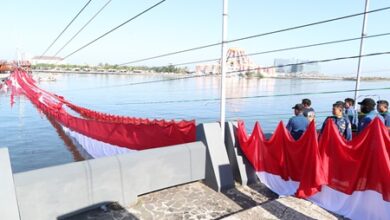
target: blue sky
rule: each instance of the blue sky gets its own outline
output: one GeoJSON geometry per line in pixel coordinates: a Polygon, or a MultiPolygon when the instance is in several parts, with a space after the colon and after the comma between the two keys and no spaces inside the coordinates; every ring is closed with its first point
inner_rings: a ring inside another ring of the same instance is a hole
{"type": "MultiPolygon", "coordinates": [[[[166,2],[69,58],[68,63],[89,64],[107,63],[116,64],[179,50],[220,42],[221,38],[221,26],[222,0],[167,0],[166,2]]],[[[41,54],[88,0],[37,0],[33,1],[23,0],[2,0],[2,12],[0,16],[2,24],[0,59],[14,59],[17,48],[32,56],[41,54]]],[[[341,16],[362,12],[364,8],[364,0],[338,0],[316,1],[309,0],[289,1],[275,0],[271,1],[249,0],[229,0],[229,10],[228,39],[233,39],[341,16]]],[[[363,16],[316,26],[233,43],[228,47],[241,47],[249,53],[288,47],[356,37],[360,36],[363,16]]],[[[158,2],[158,0],[136,0],[130,1],[112,0],[105,10],[59,55],[64,56],[70,53],[143,10],[158,2]]],[[[359,40],[347,43],[276,53],[250,57],[254,62],[263,66],[273,65],[273,58],[293,58],[314,60],[345,56],[358,55],[359,40]]],[[[220,57],[220,46],[206,49],[139,63],[137,65],[164,65],[220,57]]],[[[76,32],[83,26],[96,11],[109,0],[93,0],[86,9],[47,54],[52,55],[76,32]]],[[[390,10],[368,14],[368,35],[390,32],[390,10]]],[[[351,60],[321,64],[322,72],[334,74],[355,73],[357,60],[351,60]]],[[[365,58],[363,62],[363,72],[390,70],[390,55],[377,57],[365,58]]],[[[390,36],[365,40],[365,53],[390,51],[390,36]]],[[[374,9],[390,6],[390,0],[371,0],[369,9],[374,9]]]]}

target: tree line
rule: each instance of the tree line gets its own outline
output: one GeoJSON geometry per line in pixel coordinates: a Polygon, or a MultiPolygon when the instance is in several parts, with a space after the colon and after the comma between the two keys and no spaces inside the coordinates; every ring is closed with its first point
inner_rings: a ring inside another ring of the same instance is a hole
{"type": "Polygon", "coordinates": [[[128,72],[135,71],[155,72],[162,73],[162,72],[169,73],[188,73],[187,67],[181,68],[173,65],[161,66],[156,66],[152,67],[148,66],[127,66],[113,65],[106,63],[100,63],[96,66],[87,65],[67,64],[45,64],[37,64],[31,65],[31,69],[36,70],[54,70],[77,71],[99,71],[103,70],[108,72],[111,71],[119,72],[122,71],[130,71],[128,72]]]}

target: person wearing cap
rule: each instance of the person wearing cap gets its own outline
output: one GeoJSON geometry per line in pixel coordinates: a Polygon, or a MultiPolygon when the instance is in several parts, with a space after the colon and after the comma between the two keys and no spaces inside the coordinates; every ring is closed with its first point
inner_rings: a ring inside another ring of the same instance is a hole
{"type": "Polygon", "coordinates": [[[347,116],[343,114],[344,110],[344,102],[340,101],[337,101],[337,102],[333,104],[332,112],[333,116],[327,117],[322,125],[321,134],[327,122],[330,118],[336,125],[341,136],[342,135],[348,141],[352,140],[352,132],[351,123],[347,116]]]}
{"type": "Polygon", "coordinates": [[[314,121],[315,116],[315,112],[313,108],[309,106],[311,106],[311,100],[306,98],[304,99],[302,99],[302,105],[304,106],[303,115],[305,117],[309,120],[310,123],[313,119],[314,121]]]}
{"type": "Polygon", "coordinates": [[[385,124],[386,126],[389,130],[390,132],[390,113],[388,112],[388,108],[389,104],[388,101],[384,100],[380,100],[378,101],[377,102],[377,110],[380,115],[384,118],[385,124]]]}
{"type": "Polygon", "coordinates": [[[303,115],[304,107],[302,104],[297,104],[291,109],[294,109],[294,114],[296,115],[289,119],[288,123],[286,127],[287,129],[295,140],[298,140],[306,130],[307,126],[308,126],[309,122],[303,115]]]}
{"type": "Polygon", "coordinates": [[[355,100],[351,98],[347,98],[343,101],[345,102],[344,108],[345,107],[344,113],[348,118],[351,123],[352,129],[354,131],[358,130],[357,129],[358,123],[358,115],[356,109],[354,108],[355,102],[355,100]]]}
{"type": "Polygon", "coordinates": [[[359,120],[358,127],[358,132],[359,132],[363,131],[374,118],[377,117],[383,122],[384,122],[384,118],[377,112],[375,111],[375,107],[376,103],[373,99],[369,98],[366,98],[361,101],[363,102],[358,102],[359,106],[360,104],[361,111],[364,115],[365,113],[364,117],[359,120]]]}

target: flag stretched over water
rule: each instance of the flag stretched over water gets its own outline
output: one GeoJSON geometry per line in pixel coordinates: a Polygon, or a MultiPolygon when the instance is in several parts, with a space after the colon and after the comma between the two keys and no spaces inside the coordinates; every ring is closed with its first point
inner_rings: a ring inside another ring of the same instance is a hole
{"type": "Polygon", "coordinates": [[[62,97],[44,90],[38,87],[30,74],[24,71],[16,70],[11,74],[11,80],[18,91],[23,93],[44,113],[52,117],[61,124],[65,132],[74,139],[93,157],[99,157],[113,155],[132,151],[173,145],[192,142],[196,140],[196,130],[195,121],[179,121],[153,120],[107,114],[87,109],[73,104],[66,100],[62,97]],[[77,115],[69,111],[71,108],[77,115]]]}
{"type": "Polygon", "coordinates": [[[307,130],[299,140],[293,140],[281,121],[270,140],[266,140],[258,122],[256,123],[252,134],[248,136],[242,121],[238,122],[237,137],[242,151],[254,168],[261,182],[279,195],[295,195],[299,197],[308,199],[329,210],[353,219],[390,219],[390,138],[387,129],[379,119],[375,119],[364,131],[348,143],[339,133],[334,123],[327,123],[323,132],[318,140],[314,122],[310,124],[307,130]]]}

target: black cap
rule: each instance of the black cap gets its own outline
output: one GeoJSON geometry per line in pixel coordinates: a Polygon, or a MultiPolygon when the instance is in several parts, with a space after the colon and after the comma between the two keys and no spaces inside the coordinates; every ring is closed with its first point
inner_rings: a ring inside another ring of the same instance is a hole
{"type": "Polygon", "coordinates": [[[366,98],[364,99],[360,102],[358,102],[359,105],[368,106],[375,106],[376,104],[374,100],[370,98],[366,98]]]}
{"type": "Polygon", "coordinates": [[[386,106],[390,106],[389,105],[388,101],[384,100],[379,100],[378,99],[377,104],[385,104],[386,106]]]}
{"type": "Polygon", "coordinates": [[[297,109],[295,110],[303,111],[304,107],[303,104],[297,104],[293,107],[291,108],[293,109],[297,109]]]}

